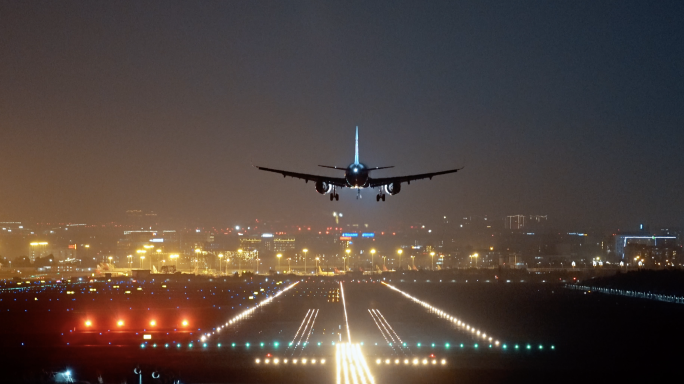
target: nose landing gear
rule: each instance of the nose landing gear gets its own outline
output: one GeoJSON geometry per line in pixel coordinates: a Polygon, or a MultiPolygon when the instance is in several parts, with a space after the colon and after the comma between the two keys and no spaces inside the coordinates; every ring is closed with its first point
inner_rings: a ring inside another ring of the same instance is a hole
{"type": "Polygon", "coordinates": [[[381,193],[376,196],[376,201],[378,201],[379,203],[380,200],[385,201],[385,197],[386,195],[381,193]]]}

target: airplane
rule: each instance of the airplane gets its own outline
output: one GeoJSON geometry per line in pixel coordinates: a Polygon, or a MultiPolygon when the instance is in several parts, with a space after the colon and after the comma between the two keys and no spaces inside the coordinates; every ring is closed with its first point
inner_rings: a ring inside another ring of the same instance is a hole
{"type": "Polygon", "coordinates": [[[358,125],[356,128],[355,157],[353,163],[346,167],[319,165],[320,167],[343,170],[345,173],[344,177],[334,177],[314,175],[280,170],[257,166],[259,170],[278,173],[286,177],[291,177],[315,182],[315,189],[319,194],[330,194],[330,201],[339,200],[338,188],[346,188],[357,189],[357,199],[361,198],[360,190],[366,188],[378,188],[379,191],[375,201],[385,201],[386,194],[395,195],[401,191],[401,184],[404,183],[410,184],[411,181],[428,178],[432,179],[433,176],[454,173],[462,169],[460,168],[443,171],[404,176],[398,176],[379,178],[370,177],[370,172],[382,169],[393,168],[393,166],[373,167],[369,167],[359,161],[359,150],[358,125]]]}

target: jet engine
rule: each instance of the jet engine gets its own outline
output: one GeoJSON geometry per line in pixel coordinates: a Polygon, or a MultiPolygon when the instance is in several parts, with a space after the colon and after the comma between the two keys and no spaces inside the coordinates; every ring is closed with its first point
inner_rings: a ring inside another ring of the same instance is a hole
{"type": "Polygon", "coordinates": [[[333,185],[331,184],[326,183],[322,181],[317,181],[315,184],[315,188],[318,193],[323,194],[328,194],[332,192],[333,190],[333,185]]]}
{"type": "Polygon", "coordinates": [[[384,188],[385,192],[390,195],[394,195],[398,194],[401,190],[401,184],[399,183],[391,183],[384,186],[384,188]]]}

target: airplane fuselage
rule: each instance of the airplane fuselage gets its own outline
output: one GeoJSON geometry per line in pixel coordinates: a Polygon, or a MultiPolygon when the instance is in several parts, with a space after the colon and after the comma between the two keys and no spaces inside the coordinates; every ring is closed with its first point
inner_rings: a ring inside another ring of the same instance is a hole
{"type": "Polygon", "coordinates": [[[349,188],[359,189],[368,187],[369,177],[369,173],[367,168],[364,164],[360,163],[351,163],[347,168],[345,172],[345,180],[349,188]]]}

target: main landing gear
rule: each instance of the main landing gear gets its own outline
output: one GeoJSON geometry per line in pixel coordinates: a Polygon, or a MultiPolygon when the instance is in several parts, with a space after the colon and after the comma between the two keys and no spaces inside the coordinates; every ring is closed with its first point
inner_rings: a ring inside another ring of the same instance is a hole
{"type": "Polygon", "coordinates": [[[336,200],[334,201],[339,201],[339,194],[336,193],[336,188],[333,188],[333,190],[331,194],[330,195],[330,201],[336,200]]]}

